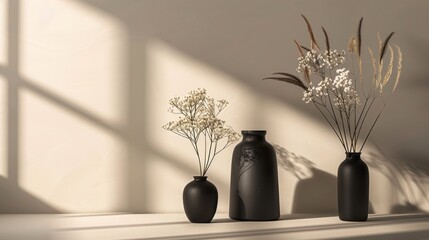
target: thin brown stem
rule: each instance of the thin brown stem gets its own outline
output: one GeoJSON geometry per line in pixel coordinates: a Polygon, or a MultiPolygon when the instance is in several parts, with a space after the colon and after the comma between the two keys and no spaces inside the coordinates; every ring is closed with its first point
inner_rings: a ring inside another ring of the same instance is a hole
{"type": "Polygon", "coordinates": [[[193,147],[195,152],[196,152],[198,160],[199,166],[199,170],[201,177],[203,173],[202,172],[201,160],[200,157],[197,144],[192,141],[191,142],[191,143],[193,147]]]}
{"type": "Polygon", "coordinates": [[[334,116],[335,122],[339,131],[341,139],[340,139],[343,143],[344,141],[344,139],[340,131],[340,128],[336,114],[333,106],[331,98],[329,93],[328,92],[328,97],[331,109],[334,116]]]}
{"type": "MultiPolygon", "coordinates": [[[[211,154],[212,150],[213,141],[211,140],[210,142],[208,154],[208,160],[209,160],[212,153],[211,154]]],[[[207,165],[204,166],[204,175],[205,173],[205,169],[207,168],[208,162],[207,160],[207,165]]]]}
{"type": "Polygon", "coordinates": [[[382,113],[384,109],[385,105],[384,105],[382,109],[377,116],[370,129],[361,147],[359,151],[361,152],[366,143],[366,142],[372,131],[382,113]]]}
{"type": "Polygon", "coordinates": [[[204,133],[204,166],[207,158],[207,128],[204,133]]]}
{"type": "Polygon", "coordinates": [[[344,139],[340,130],[340,127],[336,118],[336,117],[332,114],[336,112],[331,113],[327,107],[326,104],[323,103],[323,104],[316,101],[314,101],[315,104],[319,104],[319,106],[323,107],[332,119],[336,124],[338,126],[339,140],[343,143],[344,143],[344,139]]]}
{"type": "Polygon", "coordinates": [[[218,143],[218,140],[216,140],[214,149],[214,153],[207,166],[204,171],[204,175],[207,173],[214,159],[214,157],[220,152],[216,152],[217,147],[218,143]]]}
{"type": "Polygon", "coordinates": [[[334,132],[340,140],[340,141],[343,145],[343,146],[347,152],[347,149],[343,142],[341,142],[341,137],[340,139],[339,135],[335,129],[332,125],[331,123],[323,112],[317,105],[317,104],[314,103],[316,102],[313,102],[316,107],[323,116],[330,126],[334,132]]]}
{"type": "MultiPolygon", "coordinates": [[[[367,105],[369,99],[367,98],[366,97],[364,105],[360,114],[359,113],[359,117],[357,123],[355,123],[354,135],[353,137],[355,140],[356,146],[358,142],[358,136],[357,132],[358,128],[360,122],[364,111],[367,105]]],[[[357,112],[357,109],[354,110],[357,112]]]]}
{"type": "Polygon", "coordinates": [[[346,118],[347,126],[348,130],[350,139],[350,150],[352,150],[354,146],[353,143],[353,141],[351,131],[351,113],[349,112],[350,113],[346,113],[347,119],[346,118]]]}
{"type": "Polygon", "coordinates": [[[363,126],[363,124],[364,124],[368,114],[372,106],[376,99],[377,98],[373,98],[369,106],[366,111],[361,123],[360,122],[360,126],[356,137],[357,137],[358,140],[363,126]]]}
{"type": "MultiPolygon", "coordinates": [[[[341,109],[341,105],[339,110],[342,126],[342,127],[344,135],[346,148],[345,150],[348,152],[350,149],[348,148],[347,131],[346,133],[345,123],[343,115],[343,111],[346,115],[345,110],[343,110],[341,109]]],[[[337,97],[339,99],[344,99],[342,93],[337,90],[336,98],[337,97]]],[[[344,101],[342,103],[343,106],[345,106],[344,101]]]]}

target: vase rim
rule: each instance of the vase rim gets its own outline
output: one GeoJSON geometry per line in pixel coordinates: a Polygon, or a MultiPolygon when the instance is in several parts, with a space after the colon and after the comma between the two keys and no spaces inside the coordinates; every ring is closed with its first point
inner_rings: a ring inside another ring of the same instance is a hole
{"type": "Polygon", "coordinates": [[[193,176],[194,178],[194,180],[206,180],[207,178],[207,176],[202,176],[198,175],[200,176],[193,176]]]}
{"type": "Polygon", "coordinates": [[[266,135],[267,131],[265,130],[243,130],[240,132],[244,135],[246,134],[259,135],[266,135]]]}
{"type": "Polygon", "coordinates": [[[346,157],[360,157],[361,156],[361,152],[346,152],[346,157]]]}

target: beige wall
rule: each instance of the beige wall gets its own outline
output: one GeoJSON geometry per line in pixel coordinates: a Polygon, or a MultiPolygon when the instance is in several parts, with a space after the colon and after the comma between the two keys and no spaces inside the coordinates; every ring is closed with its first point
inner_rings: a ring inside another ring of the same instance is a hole
{"type": "MultiPolygon", "coordinates": [[[[289,157],[279,158],[279,170],[282,213],[336,213],[336,170],[344,155],[339,143],[313,107],[301,102],[301,90],[276,82],[263,82],[259,80],[277,70],[292,72],[296,69],[296,52],[292,42],[294,38],[303,41],[307,41],[307,32],[299,14],[304,13],[312,21],[317,36],[322,37],[319,25],[323,24],[331,36],[333,47],[343,49],[355,30],[358,19],[364,17],[364,42],[374,47],[377,30],[383,35],[396,31],[393,41],[402,47],[405,60],[402,80],[399,91],[391,100],[364,154],[364,158],[370,166],[371,180],[371,204],[374,212],[379,213],[422,210],[429,211],[429,155],[426,150],[429,139],[428,85],[427,60],[429,56],[429,34],[427,30],[429,1],[313,1],[193,0],[155,1],[110,0],[106,1],[2,0],[0,6],[0,137],[0,212],[95,212],[118,211],[147,212],[182,212],[182,189],[197,173],[197,165],[189,143],[162,129],[162,125],[173,117],[167,111],[169,98],[182,95],[195,88],[206,88],[211,96],[228,100],[230,104],[223,116],[235,129],[267,129],[267,139],[289,157]],[[283,166],[291,163],[296,167],[294,171],[283,166]]],[[[228,207],[231,147],[218,156],[209,173],[209,178],[219,189],[219,211],[226,212],[228,207]]]]}

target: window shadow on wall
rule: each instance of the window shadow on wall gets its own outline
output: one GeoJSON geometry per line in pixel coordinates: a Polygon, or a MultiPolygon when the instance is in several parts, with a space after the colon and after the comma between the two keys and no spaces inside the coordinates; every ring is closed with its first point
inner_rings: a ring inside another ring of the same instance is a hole
{"type": "Polygon", "coordinates": [[[383,151],[380,147],[376,147],[376,151],[371,151],[367,154],[366,154],[364,159],[371,168],[383,174],[395,187],[395,191],[396,205],[392,206],[390,212],[393,213],[417,213],[426,212],[425,210],[420,208],[419,205],[429,201],[429,195],[426,188],[429,186],[429,169],[424,159],[419,159],[418,157],[411,153],[402,154],[402,158],[393,157],[383,151]],[[411,157],[412,161],[408,161],[411,157]]]}
{"type": "Polygon", "coordinates": [[[7,127],[5,127],[7,134],[7,178],[0,176],[0,213],[54,213],[58,213],[59,211],[26,191],[19,186],[19,134],[19,90],[22,80],[19,75],[19,56],[20,50],[18,46],[20,38],[19,34],[20,16],[20,0],[7,1],[7,16],[7,40],[8,44],[7,59],[7,66],[0,66],[0,74],[7,80],[7,111],[5,111],[7,115],[7,127]]]}
{"type": "Polygon", "coordinates": [[[23,214],[50,213],[59,213],[59,211],[53,207],[24,190],[17,186],[14,182],[10,182],[7,178],[0,177],[0,191],[1,195],[0,200],[0,214],[23,214]]]}
{"type": "MultiPolygon", "coordinates": [[[[23,190],[19,185],[20,153],[19,137],[20,133],[20,103],[19,92],[25,89],[90,123],[94,126],[119,138],[126,144],[128,157],[127,184],[127,195],[123,196],[127,204],[117,211],[152,212],[149,202],[156,201],[147,191],[149,185],[155,183],[146,177],[151,170],[147,168],[148,163],[153,156],[168,162],[172,167],[191,176],[194,175],[192,169],[175,156],[167,155],[155,146],[149,144],[152,138],[147,133],[148,107],[151,103],[147,95],[146,67],[146,38],[142,35],[134,34],[135,28],[141,28],[138,24],[129,19],[126,12],[119,11],[126,5],[135,1],[107,1],[103,2],[89,1],[84,3],[103,11],[119,19],[127,29],[126,44],[123,50],[128,58],[128,64],[124,78],[128,81],[127,100],[128,113],[127,122],[124,127],[111,124],[95,114],[82,108],[59,95],[44,88],[33,81],[30,77],[24,78],[20,73],[20,21],[23,16],[20,15],[20,0],[9,0],[8,5],[8,64],[0,67],[0,72],[5,78],[7,82],[7,98],[8,102],[7,109],[7,133],[8,147],[7,164],[8,168],[7,178],[1,179],[1,193],[8,195],[0,202],[3,212],[24,213],[53,213],[59,211],[23,190]]],[[[213,179],[220,188],[227,188],[227,180],[213,179]]]]}
{"type": "MultiPolygon", "coordinates": [[[[190,38],[186,28],[180,28],[180,26],[190,26],[190,29],[199,30],[210,29],[206,40],[214,36],[232,37],[219,34],[219,29],[210,25],[218,21],[225,21],[224,26],[231,27],[228,17],[237,15],[226,12],[222,18],[211,18],[212,7],[203,8],[208,12],[200,12],[201,16],[207,14],[209,21],[206,23],[193,18],[191,13],[189,18],[185,17],[193,9],[189,7],[196,2],[190,1],[186,3],[172,3],[171,8],[177,7],[177,11],[169,11],[165,1],[106,1],[90,0],[81,2],[98,9],[119,19],[128,29],[128,43],[126,47],[128,58],[127,80],[129,84],[128,94],[128,122],[124,128],[118,128],[107,123],[93,114],[77,107],[73,104],[31,83],[31,79],[23,79],[19,74],[19,10],[20,0],[10,0],[8,7],[9,28],[8,65],[1,68],[1,74],[7,77],[8,85],[8,172],[7,189],[15,189],[18,195],[20,190],[18,185],[19,169],[19,102],[18,93],[20,88],[26,88],[90,122],[96,126],[106,131],[111,132],[120,137],[128,146],[129,175],[128,180],[128,192],[129,210],[137,212],[149,212],[150,208],[146,201],[149,195],[147,191],[149,184],[154,184],[145,178],[149,171],[148,166],[149,156],[154,155],[166,160],[179,171],[192,175],[192,171],[184,165],[176,164],[176,160],[164,155],[156,147],[149,144],[151,137],[147,134],[147,110],[151,102],[147,95],[146,62],[146,35],[136,35],[147,27],[149,34],[161,39],[194,57],[241,80],[243,85],[247,86],[262,96],[271,98],[290,103],[294,106],[301,109],[301,103],[294,100],[296,95],[293,90],[286,90],[287,94],[278,89],[276,85],[260,87],[259,79],[253,79],[248,76],[255,76],[254,72],[244,75],[232,69],[244,69],[249,70],[249,66],[254,66],[250,58],[240,56],[240,65],[234,60],[242,53],[239,48],[243,43],[230,38],[225,44],[225,48],[215,52],[227,52],[234,55],[226,61],[221,57],[214,56],[208,57],[201,40],[197,38],[190,38]],[[159,31],[155,31],[149,27],[159,18],[168,18],[179,25],[166,25],[166,21],[161,22],[159,31]],[[181,35],[171,30],[175,28],[182,30],[181,35]],[[202,27],[198,24],[207,24],[202,27]],[[133,8],[137,3],[137,8],[133,8]],[[144,13],[140,14],[143,9],[144,13]]],[[[293,212],[314,211],[336,213],[336,177],[317,168],[307,159],[289,153],[284,149],[286,156],[284,162],[279,163],[286,171],[290,171],[300,180],[295,190],[293,212]],[[300,179],[303,169],[308,173],[310,177],[300,179]],[[297,168],[298,163],[304,167],[297,168]],[[319,201],[314,205],[315,199],[319,201]],[[320,196],[325,198],[320,201],[320,196]]],[[[423,181],[429,171],[424,163],[416,168],[393,167],[388,168],[391,174],[400,171],[407,171],[415,182],[423,181]]],[[[271,45],[268,28],[263,28],[261,33],[246,40],[256,42],[259,46],[271,45]]],[[[251,53],[254,58],[266,54],[256,51],[251,53]]],[[[273,61],[264,61],[265,70],[267,65],[274,64],[273,61]]],[[[311,116],[318,118],[312,111],[304,110],[311,116]]],[[[227,181],[218,180],[222,186],[227,186],[227,181]]],[[[216,7],[216,3],[212,2],[207,4],[216,7]]],[[[414,156],[413,159],[421,159],[424,157],[414,156]]],[[[414,208],[406,206],[406,211],[414,208]]],[[[242,16],[249,16],[241,12],[242,16]]],[[[424,193],[425,189],[419,188],[424,193]]]]}

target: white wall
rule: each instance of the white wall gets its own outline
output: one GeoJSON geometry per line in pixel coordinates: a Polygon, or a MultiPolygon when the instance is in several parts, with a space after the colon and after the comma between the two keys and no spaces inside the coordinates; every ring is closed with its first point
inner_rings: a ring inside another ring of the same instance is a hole
{"type": "MultiPolygon", "coordinates": [[[[114,211],[151,212],[182,212],[182,189],[198,173],[196,161],[188,142],[162,129],[162,125],[174,117],[167,112],[169,98],[183,95],[195,88],[206,88],[211,96],[228,100],[230,105],[222,116],[236,129],[267,129],[269,141],[295,157],[280,159],[279,170],[282,212],[336,213],[336,170],[344,155],[341,146],[315,109],[301,102],[301,91],[288,85],[259,80],[275,71],[293,72],[296,67],[296,53],[292,40],[308,41],[305,26],[299,14],[304,13],[312,22],[317,36],[322,37],[319,25],[323,24],[330,34],[333,47],[345,49],[348,38],[355,33],[357,21],[364,15],[364,42],[374,47],[377,30],[383,35],[396,31],[393,41],[403,48],[405,61],[400,91],[392,98],[364,154],[364,158],[371,167],[371,206],[376,213],[422,210],[429,211],[429,199],[426,190],[429,184],[429,154],[424,150],[429,139],[427,100],[427,67],[429,34],[423,30],[429,18],[426,13],[429,5],[426,1],[278,1],[228,0],[140,1],[5,0],[0,2],[0,47],[0,118],[1,122],[0,155],[0,190],[5,198],[0,199],[0,212],[91,212],[114,211]],[[296,169],[281,167],[293,163],[296,169]]],[[[229,180],[232,146],[218,156],[209,173],[209,179],[219,188],[219,212],[228,211],[229,180]]]]}

